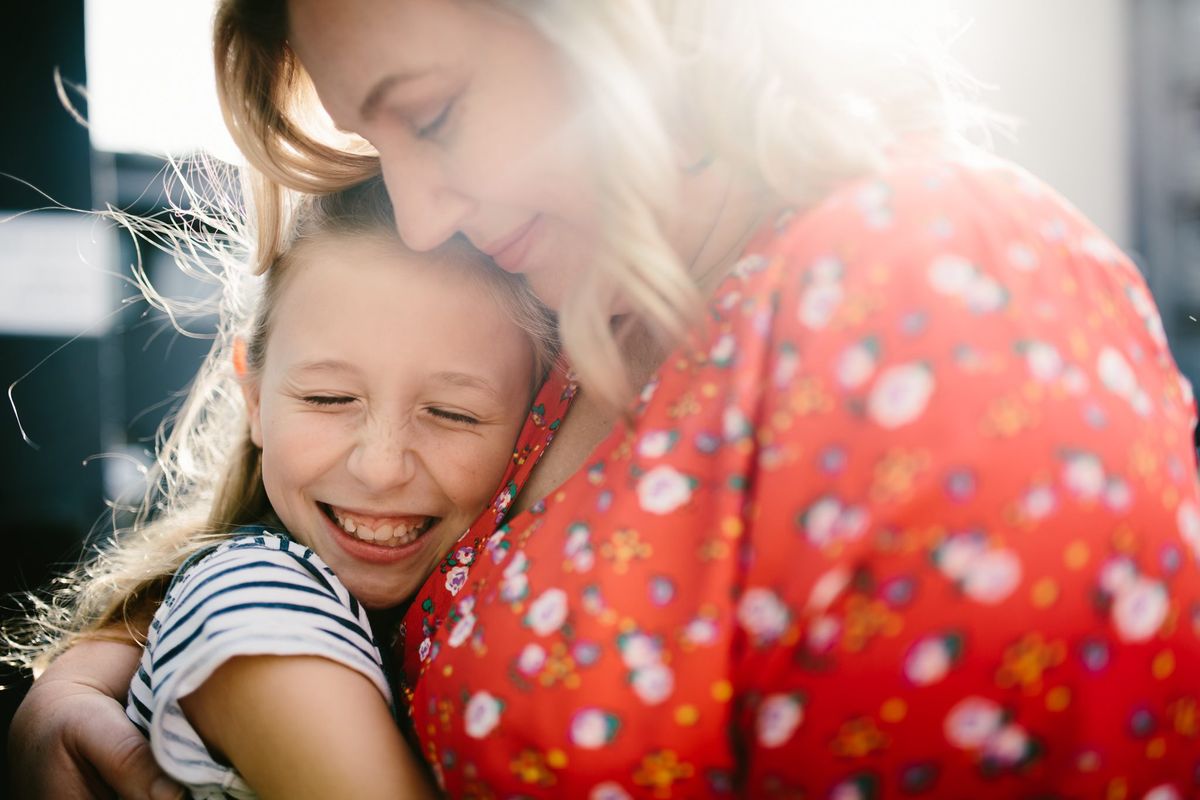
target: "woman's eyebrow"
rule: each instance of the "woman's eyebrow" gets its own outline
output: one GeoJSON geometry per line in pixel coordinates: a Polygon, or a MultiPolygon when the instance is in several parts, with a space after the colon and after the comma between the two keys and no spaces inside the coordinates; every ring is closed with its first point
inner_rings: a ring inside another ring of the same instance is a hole
{"type": "Polygon", "coordinates": [[[363,120],[370,120],[378,111],[388,93],[397,85],[423,77],[433,71],[431,67],[417,70],[394,73],[385,76],[373,85],[367,94],[359,109],[359,117],[363,120]]]}

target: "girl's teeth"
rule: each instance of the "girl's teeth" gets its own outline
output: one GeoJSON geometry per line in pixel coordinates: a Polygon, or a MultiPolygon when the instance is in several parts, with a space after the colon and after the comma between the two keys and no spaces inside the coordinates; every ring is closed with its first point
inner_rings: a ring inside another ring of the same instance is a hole
{"type": "Polygon", "coordinates": [[[408,525],[403,523],[392,525],[385,523],[374,529],[368,526],[356,522],[352,519],[335,514],[335,518],[343,530],[361,540],[394,546],[400,546],[408,544],[415,540],[420,534],[423,525],[408,525]]]}

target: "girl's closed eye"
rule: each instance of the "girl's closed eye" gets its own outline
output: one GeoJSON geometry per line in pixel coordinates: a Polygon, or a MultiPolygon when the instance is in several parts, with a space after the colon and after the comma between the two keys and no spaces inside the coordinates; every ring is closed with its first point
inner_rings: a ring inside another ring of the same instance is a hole
{"type": "Polygon", "coordinates": [[[440,420],[455,423],[473,426],[480,424],[480,420],[470,415],[441,408],[435,407],[429,407],[427,410],[429,414],[440,420]]]}
{"type": "Polygon", "coordinates": [[[334,407],[347,405],[354,402],[355,398],[351,396],[337,395],[303,395],[300,400],[309,405],[319,407],[334,407]]]}

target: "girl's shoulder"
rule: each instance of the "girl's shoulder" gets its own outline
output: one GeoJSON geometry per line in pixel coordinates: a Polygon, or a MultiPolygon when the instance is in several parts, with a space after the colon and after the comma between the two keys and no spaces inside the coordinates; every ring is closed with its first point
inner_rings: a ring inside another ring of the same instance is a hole
{"type": "Polygon", "coordinates": [[[289,572],[315,584],[328,594],[339,597],[347,593],[329,566],[310,548],[296,541],[284,529],[263,525],[254,525],[241,528],[227,537],[193,553],[177,571],[168,589],[166,603],[170,604],[192,587],[236,572],[242,579],[252,577],[252,573],[289,572]]]}

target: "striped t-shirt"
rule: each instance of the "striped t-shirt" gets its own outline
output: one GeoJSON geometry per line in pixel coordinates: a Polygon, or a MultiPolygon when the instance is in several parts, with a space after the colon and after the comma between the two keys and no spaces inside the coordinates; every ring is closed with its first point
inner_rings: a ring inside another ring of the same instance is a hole
{"type": "Polygon", "coordinates": [[[263,529],[247,529],[192,558],[179,570],[152,622],[140,666],[131,684],[126,713],[148,738],[159,766],[199,798],[252,798],[256,796],[233,768],[216,762],[181,711],[178,700],[199,688],[224,661],[243,655],[319,656],[345,665],[370,678],[390,705],[391,696],[380,653],[364,610],[316,554],[283,534],[263,529]]]}

